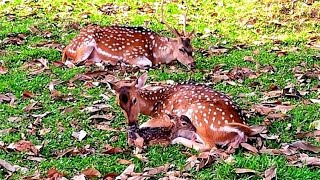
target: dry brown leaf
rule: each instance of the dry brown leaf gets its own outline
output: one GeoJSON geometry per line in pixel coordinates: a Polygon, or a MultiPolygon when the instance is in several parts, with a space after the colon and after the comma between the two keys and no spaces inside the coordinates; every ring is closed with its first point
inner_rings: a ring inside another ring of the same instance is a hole
{"type": "Polygon", "coordinates": [[[60,67],[65,66],[64,62],[60,61],[53,61],[53,65],[56,67],[60,67]]]}
{"type": "Polygon", "coordinates": [[[264,176],[263,180],[272,180],[273,178],[277,179],[276,175],[277,169],[274,167],[272,167],[268,169],[264,172],[264,176]]]}
{"type": "Polygon", "coordinates": [[[252,130],[252,134],[250,135],[262,134],[263,133],[267,133],[268,131],[266,126],[250,126],[251,130],[252,130]]]}
{"type": "Polygon", "coordinates": [[[2,74],[6,74],[8,71],[8,69],[1,65],[0,66],[0,76],[2,74]]]}
{"type": "Polygon", "coordinates": [[[134,145],[137,147],[142,149],[143,148],[144,140],[144,139],[137,134],[136,133],[137,138],[134,140],[133,141],[134,145]]]}
{"type": "Polygon", "coordinates": [[[109,121],[113,119],[114,117],[115,116],[111,114],[113,113],[108,113],[110,114],[106,114],[100,115],[98,114],[90,116],[89,119],[89,120],[96,119],[100,119],[109,121]]]}
{"type": "Polygon", "coordinates": [[[245,60],[243,61],[254,62],[255,64],[256,60],[251,56],[246,56],[243,58],[245,60]]]}
{"type": "Polygon", "coordinates": [[[89,148],[91,147],[87,146],[83,148],[73,147],[72,147],[58,151],[54,152],[54,156],[55,154],[56,158],[58,158],[68,155],[72,156],[83,155],[81,156],[86,155],[93,154],[97,151],[93,148],[89,148]]]}
{"type": "Polygon", "coordinates": [[[119,159],[116,161],[120,164],[127,165],[132,164],[132,162],[128,160],[124,159],[119,159]]]}
{"type": "Polygon", "coordinates": [[[320,147],[314,146],[306,142],[302,141],[299,141],[295,142],[289,145],[289,146],[297,148],[303,150],[310,151],[315,153],[319,153],[320,151],[320,147]]]}
{"type": "Polygon", "coordinates": [[[307,165],[312,166],[320,166],[320,158],[316,157],[310,157],[306,154],[300,154],[300,158],[299,159],[304,163],[307,165]]]}
{"type": "Polygon", "coordinates": [[[39,102],[35,101],[37,102],[33,102],[28,105],[22,109],[26,112],[31,112],[29,111],[34,110],[41,109],[41,108],[36,106],[36,104],[39,102]]]}
{"type": "Polygon", "coordinates": [[[256,171],[251,169],[241,168],[235,168],[235,173],[239,174],[250,173],[258,174],[260,173],[256,171]]]}
{"type": "MultiPolygon", "coordinates": [[[[17,142],[12,145],[12,149],[14,149],[21,152],[29,152],[35,155],[37,155],[39,153],[39,149],[35,146],[34,147],[33,143],[30,141],[21,140],[17,142]]],[[[9,149],[9,146],[8,147],[9,149]]]]}
{"type": "Polygon", "coordinates": [[[153,168],[147,168],[149,167],[144,168],[142,176],[143,175],[145,177],[152,177],[157,174],[162,173],[166,173],[168,170],[170,166],[170,164],[165,164],[165,165],[153,168]]]}
{"type": "Polygon", "coordinates": [[[259,152],[262,153],[270,154],[271,155],[275,155],[282,154],[281,150],[277,149],[265,149],[267,148],[263,146],[260,150],[259,152]]]}
{"type": "Polygon", "coordinates": [[[103,178],[105,180],[113,180],[120,174],[116,173],[110,173],[106,174],[103,178]]]}
{"type": "Polygon", "coordinates": [[[28,156],[27,159],[33,161],[41,162],[47,160],[45,158],[32,156],[28,156]]]}
{"type": "Polygon", "coordinates": [[[267,115],[272,112],[281,112],[285,114],[289,111],[293,109],[294,107],[295,109],[295,105],[284,105],[268,104],[269,105],[265,104],[256,104],[258,105],[253,105],[252,108],[253,111],[258,113],[262,115],[267,115]]]}
{"type": "Polygon", "coordinates": [[[120,175],[115,178],[118,179],[126,179],[129,177],[127,176],[134,172],[134,168],[135,166],[136,165],[132,164],[128,166],[120,175]]]}
{"type": "Polygon", "coordinates": [[[7,171],[14,172],[16,171],[16,168],[9,163],[1,159],[0,160],[0,166],[7,170],[7,171]]]}
{"type": "Polygon", "coordinates": [[[241,143],[240,145],[244,148],[254,153],[258,153],[258,152],[257,148],[256,148],[251,145],[247,143],[241,143]]]}
{"type": "Polygon", "coordinates": [[[94,127],[100,130],[113,131],[118,131],[115,129],[110,127],[110,125],[105,122],[100,122],[102,123],[96,124],[95,123],[94,127]]]}
{"type": "Polygon", "coordinates": [[[111,145],[107,144],[105,144],[105,151],[104,149],[103,153],[108,154],[113,154],[122,153],[123,151],[121,148],[117,147],[112,147],[111,145]]]}
{"type": "Polygon", "coordinates": [[[86,177],[90,179],[100,177],[101,175],[101,173],[97,170],[94,168],[89,168],[82,171],[82,172],[86,177]]]}
{"type": "Polygon", "coordinates": [[[25,91],[24,91],[22,95],[22,99],[24,99],[33,98],[34,96],[35,95],[31,92],[27,90],[25,91]]]}
{"type": "Polygon", "coordinates": [[[0,103],[5,102],[9,102],[10,106],[14,106],[16,98],[13,94],[9,93],[5,93],[7,94],[0,94],[0,103]]]}
{"type": "Polygon", "coordinates": [[[64,177],[64,174],[60,172],[54,168],[50,168],[47,173],[47,174],[49,178],[56,179],[64,177]]]}
{"type": "Polygon", "coordinates": [[[317,130],[313,132],[300,132],[296,134],[296,137],[300,139],[306,137],[315,137],[320,136],[320,130],[317,130]]]}

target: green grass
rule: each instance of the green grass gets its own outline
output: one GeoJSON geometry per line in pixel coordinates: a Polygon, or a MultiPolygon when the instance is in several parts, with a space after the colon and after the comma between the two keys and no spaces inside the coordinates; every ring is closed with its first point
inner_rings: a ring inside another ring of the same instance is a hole
{"type": "MultiPolygon", "coordinates": [[[[134,1],[127,2],[120,0],[113,2],[120,7],[117,13],[109,15],[101,13],[97,8],[103,5],[105,1],[57,1],[52,2],[40,1],[36,3],[32,1],[13,1],[0,5],[0,63],[10,71],[0,77],[0,93],[12,93],[17,97],[16,106],[12,107],[6,103],[0,103],[0,130],[17,127],[18,131],[0,136],[0,140],[7,145],[18,141],[24,138],[31,141],[36,145],[43,145],[40,154],[47,160],[42,162],[27,160],[28,154],[9,151],[0,148],[0,158],[19,166],[28,168],[27,174],[32,174],[35,170],[39,169],[42,175],[46,175],[47,170],[53,167],[65,173],[68,177],[72,177],[87,167],[94,167],[104,174],[113,172],[120,173],[128,166],[118,164],[116,159],[128,159],[135,163],[137,171],[141,171],[144,167],[154,167],[170,163],[175,165],[176,170],[182,169],[187,158],[183,151],[195,152],[178,145],[162,148],[158,146],[149,147],[145,154],[149,161],[148,163],[142,162],[131,154],[125,153],[114,155],[103,155],[98,153],[82,157],[78,156],[67,156],[55,159],[54,152],[71,147],[84,147],[86,144],[100,152],[106,143],[126,149],[126,135],[124,131],[111,132],[95,129],[89,119],[89,114],[80,110],[91,105],[97,100],[102,100],[101,94],[110,94],[110,98],[106,103],[113,107],[108,110],[116,116],[110,123],[113,128],[119,128],[124,126],[126,121],[111,92],[103,85],[88,89],[83,87],[83,82],[76,82],[74,88],[69,88],[66,83],[57,85],[56,89],[66,94],[70,93],[74,97],[73,101],[61,101],[51,99],[48,84],[55,79],[67,81],[76,75],[87,71],[83,66],[72,69],[54,67],[52,62],[61,59],[61,52],[54,49],[35,46],[41,42],[50,40],[65,45],[80,31],[72,28],[71,24],[78,24],[82,27],[89,23],[94,23],[102,25],[118,24],[143,25],[145,21],[151,21],[150,28],[155,31],[164,34],[169,35],[165,27],[155,20],[159,13],[141,13],[137,7],[154,7],[154,0],[134,1]],[[29,114],[39,114],[49,111],[49,115],[43,118],[34,135],[30,131],[30,124],[36,120],[22,109],[30,103],[30,99],[22,100],[22,93],[26,90],[31,91],[35,95],[33,99],[41,104],[42,109],[33,111],[29,114]],[[27,71],[20,68],[26,63],[38,58],[48,59],[51,69],[36,75],[29,75],[27,71]],[[8,35],[17,35],[23,33],[26,37],[23,45],[5,44],[1,43],[8,35]],[[71,136],[73,131],[85,130],[89,135],[80,143],[71,136]],[[51,31],[51,37],[45,37],[40,34],[35,34],[29,29],[34,25],[41,31],[51,31]],[[50,132],[42,136],[38,132],[44,128],[51,128],[50,132]],[[71,107],[75,110],[70,113],[61,113],[64,107],[71,107]],[[7,119],[14,116],[22,119],[18,122],[11,122],[7,119]],[[109,143],[110,138],[118,135],[118,140],[109,143]],[[123,6],[130,6],[130,11],[123,11],[123,6]],[[15,19],[11,20],[9,14],[15,15],[15,19]],[[59,124],[63,127],[64,131],[59,131],[59,124]]],[[[201,53],[196,53],[197,69],[192,73],[179,64],[177,73],[171,73],[169,68],[164,66],[160,69],[153,69],[149,71],[150,81],[172,80],[177,81],[194,80],[200,82],[209,82],[204,71],[211,70],[216,64],[226,64],[224,69],[228,70],[236,67],[248,67],[255,71],[255,64],[243,60],[243,56],[253,56],[262,66],[271,65],[277,69],[274,74],[264,73],[255,79],[246,79],[241,86],[233,86],[223,83],[214,83],[213,88],[233,96],[234,100],[244,108],[248,109],[254,104],[261,102],[263,97],[260,91],[268,91],[271,84],[275,84],[282,88],[289,84],[295,84],[298,90],[309,90],[320,82],[314,80],[301,87],[291,70],[303,62],[310,68],[314,65],[319,65],[319,50],[305,47],[310,38],[320,34],[319,17],[319,11],[314,18],[314,11],[320,10],[320,2],[318,1],[311,5],[306,5],[301,1],[296,2],[296,8],[292,10],[290,1],[278,1],[270,0],[258,1],[240,0],[208,1],[189,1],[189,12],[190,24],[187,29],[195,28],[197,33],[192,42],[195,49],[202,48],[208,49],[211,45],[223,45],[227,47],[243,43],[248,44],[249,48],[240,50],[234,49],[227,53],[218,56],[204,57],[201,53]],[[282,57],[278,57],[275,52],[269,52],[275,46],[287,50],[297,46],[299,51],[293,51],[282,57]],[[256,96],[242,98],[237,97],[241,93],[248,93],[256,91],[256,96]],[[199,38],[209,30],[213,35],[205,39],[199,38]],[[251,19],[256,19],[252,28],[245,25],[251,19]],[[259,83],[260,89],[249,86],[254,82],[259,83]],[[261,52],[256,55],[252,54],[257,48],[261,52]],[[275,20],[286,25],[276,25],[275,20]],[[279,40],[279,44],[275,44],[273,39],[279,40]]],[[[245,155],[242,148],[234,154],[235,163],[218,162],[198,172],[194,170],[190,171],[194,179],[259,179],[259,176],[243,175],[238,175],[234,172],[233,168],[249,168],[262,172],[272,166],[277,166],[278,179],[317,179],[320,173],[319,169],[304,166],[300,168],[290,166],[284,156],[261,155],[245,155]]],[[[309,126],[312,121],[320,119],[319,104],[304,105],[301,100],[288,99],[284,98],[283,101],[288,101],[298,106],[289,113],[289,118],[285,121],[276,122],[270,126],[270,133],[280,135],[280,143],[272,141],[264,141],[266,146],[272,148],[279,148],[281,143],[288,143],[296,140],[295,135],[296,129],[300,128],[304,131],[314,131],[309,126]],[[293,125],[290,131],[285,130],[289,122],[293,125]]],[[[171,24],[178,24],[177,16],[183,12],[175,3],[171,3],[166,6],[166,19],[171,24]]],[[[248,119],[249,124],[260,124],[264,119],[259,116],[248,119]]],[[[313,92],[305,98],[319,98],[319,92],[313,92]]],[[[27,175],[15,172],[13,179],[18,179],[27,175]]],[[[311,143],[319,147],[320,143],[311,138],[307,138],[311,143]]],[[[5,170],[0,169],[0,180],[6,175],[5,170]]],[[[182,28],[180,24],[175,27],[182,28]]]]}

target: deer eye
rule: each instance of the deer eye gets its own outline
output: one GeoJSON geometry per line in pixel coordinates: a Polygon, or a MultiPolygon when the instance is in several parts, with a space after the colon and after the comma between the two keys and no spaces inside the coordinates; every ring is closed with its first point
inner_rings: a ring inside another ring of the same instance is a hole
{"type": "Polygon", "coordinates": [[[185,53],[185,50],[181,48],[178,50],[183,53],[185,53]]]}
{"type": "Polygon", "coordinates": [[[182,126],[187,126],[187,123],[185,122],[181,122],[182,126]]]}
{"type": "Polygon", "coordinates": [[[133,104],[136,104],[137,101],[135,97],[132,101],[133,104]]]}

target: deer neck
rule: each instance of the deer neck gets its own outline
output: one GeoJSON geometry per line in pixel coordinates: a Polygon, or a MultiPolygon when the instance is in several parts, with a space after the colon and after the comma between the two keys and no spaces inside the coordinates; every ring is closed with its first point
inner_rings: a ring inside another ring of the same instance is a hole
{"type": "Polygon", "coordinates": [[[166,98],[167,100],[172,93],[173,89],[171,88],[159,88],[161,89],[153,90],[140,90],[138,91],[139,97],[140,112],[145,115],[152,116],[152,117],[160,115],[159,114],[159,108],[166,98]]]}
{"type": "Polygon", "coordinates": [[[153,48],[153,55],[156,62],[161,63],[168,63],[176,59],[173,54],[173,50],[175,42],[174,42],[173,38],[169,38],[159,36],[155,38],[155,42],[153,48]]]}

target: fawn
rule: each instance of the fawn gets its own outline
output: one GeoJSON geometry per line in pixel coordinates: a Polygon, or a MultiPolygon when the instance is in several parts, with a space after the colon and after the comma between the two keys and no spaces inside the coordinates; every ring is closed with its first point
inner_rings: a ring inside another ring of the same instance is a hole
{"type": "Polygon", "coordinates": [[[151,116],[151,119],[141,125],[140,128],[145,127],[167,127],[171,125],[171,121],[167,114],[174,114],[179,116],[184,115],[188,117],[196,128],[196,133],[198,142],[182,137],[178,137],[171,142],[174,143],[180,143],[188,147],[192,147],[198,150],[206,150],[214,147],[218,144],[223,145],[230,144],[244,140],[252,133],[251,129],[244,122],[245,118],[241,110],[233,103],[229,97],[206,86],[192,83],[184,83],[173,85],[155,90],[147,90],[143,89],[148,74],[144,74],[132,82],[124,80],[110,83],[111,88],[116,91],[118,103],[122,109],[130,126],[138,123],[139,112],[145,115],[151,116]]]}
{"type": "Polygon", "coordinates": [[[183,137],[188,139],[195,140],[196,138],[194,133],[196,130],[195,126],[192,123],[188,117],[183,115],[179,116],[173,115],[168,114],[169,117],[172,123],[172,125],[168,127],[144,127],[140,128],[135,124],[129,127],[128,135],[128,139],[136,139],[138,135],[139,136],[144,139],[144,145],[152,145],[156,144],[165,145],[169,145],[172,141],[178,137],[183,137]]]}
{"type": "Polygon", "coordinates": [[[163,4],[162,2],[161,11],[161,22],[167,26],[176,37],[172,38],[162,36],[146,28],[142,27],[112,26],[103,27],[96,25],[91,25],[81,30],[79,35],[75,37],[69,45],[63,50],[62,61],[66,61],[68,58],[72,59],[73,63],[77,64],[88,59],[94,62],[105,62],[112,65],[116,65],[117,63],[122,62],[140,67],[141,68],[150,67],[156,64],[167,64],[175,60],[177,60],[187,67],[191,69],[195,68],[195,63],[193,55],[193,48],[191,44],[191,38],[194,31],[187,33],[185,29],[186,21],[184,25],[184,32],[180,33],[174,28],[169,25],[163,18],[163,4]]]}

